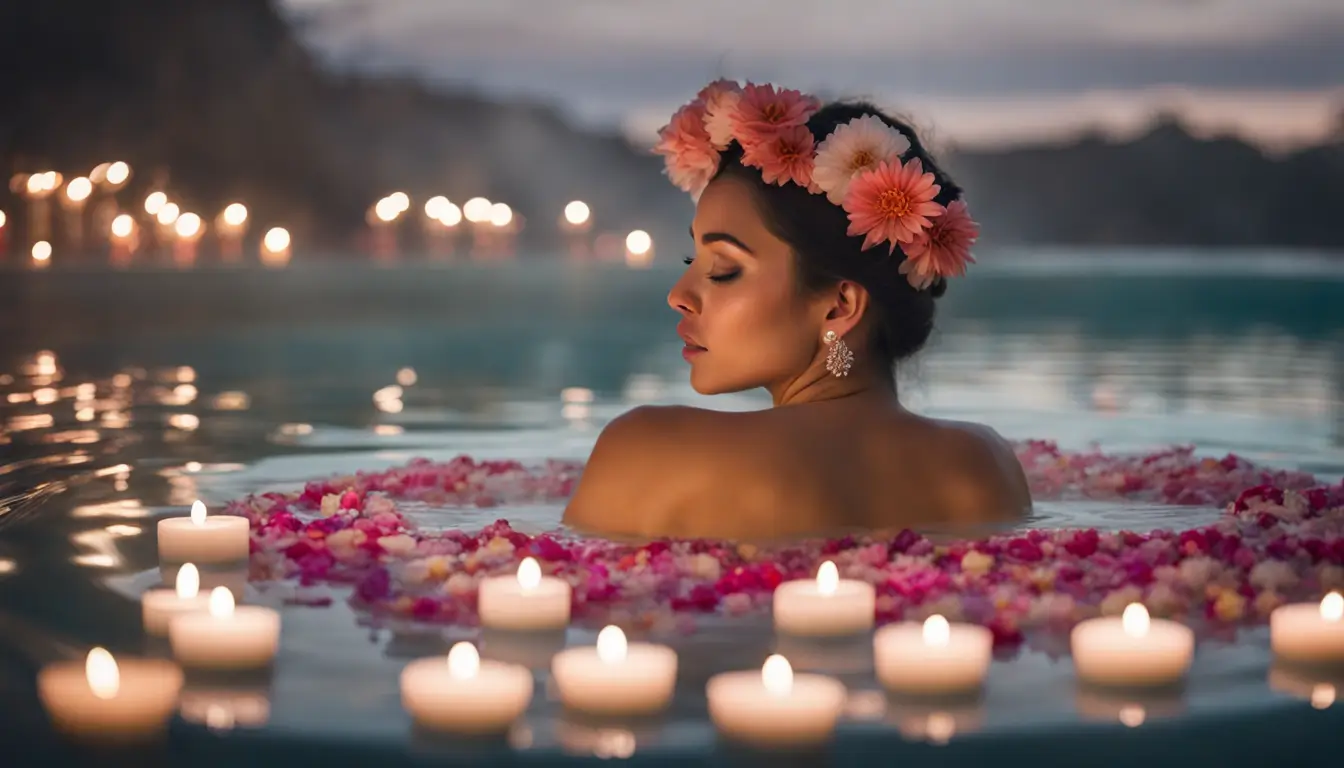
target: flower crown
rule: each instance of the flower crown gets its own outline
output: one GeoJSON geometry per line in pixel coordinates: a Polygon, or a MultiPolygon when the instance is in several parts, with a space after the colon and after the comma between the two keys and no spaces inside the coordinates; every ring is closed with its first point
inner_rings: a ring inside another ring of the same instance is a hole
{"type": "Polygon", "coordinates": [[[937,279],[964,275],[979,230],[960,198],[946,206],[934,201],[941,188],[918,157],[907,157],[912,145],[907,137],[875,115],[864,115],[839,126],[819,143],[807,127],[808,119],[822,107],[819,99],[796,91],[719,79],[702,89],[695,100],[681,107],[659,133],[660,139],[653,151],[666,156],[666,172],[673,183],[697,199],[719,168],[721,153],[737,140],[742,149],[742,164],[759,169],[765,182],[780,185],[791,182],[844,208],[849,218],[848,236],[864,236],[863,251],[887,241],[893,254],[899,245],[905,257],[898,269],[918,291],[929,287],[937,279]]]}

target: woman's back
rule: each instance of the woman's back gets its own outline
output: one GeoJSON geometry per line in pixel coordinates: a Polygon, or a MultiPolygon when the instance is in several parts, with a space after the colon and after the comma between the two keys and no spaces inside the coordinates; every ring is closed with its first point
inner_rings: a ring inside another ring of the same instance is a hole
{"type": "Polygon", "coordinates": [[[859,400],[843,400],[744,413],[724,413],[684,407],[640,408],[625,415],[603,433],[564,520],[576,529],[639,537],[690,537],[766,539],[870,530],[991,524],[1017,519],[1031,505],[1026,484],[1010,448],[996,435],[976,426],[932,421],[900,409],[859,400]]]}

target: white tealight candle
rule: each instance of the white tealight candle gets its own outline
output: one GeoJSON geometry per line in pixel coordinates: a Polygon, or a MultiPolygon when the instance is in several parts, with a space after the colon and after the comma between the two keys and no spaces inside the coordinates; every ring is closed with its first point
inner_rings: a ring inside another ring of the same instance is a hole
{"type": "Polygon", "coordinates": [[[402,705],[418,724],[429,729],[467,734],[504,733],[526,710],[532,698],[534,684],[530,669],[517,665],[481,660],[475,646],[461,641],[451,648],[446,658],[436,657],[416,660],[405,666],[400,677],[402,705]]]}
{"type": "Polygon", "coordinates": [[[208,516],[203,501],[193,502],[189,518],[168,518],[157,523],[159,557],[162,562],[225,563],[248,560],[250,548],[249,524],[247,519],[241,516],[219,515],[208,516]]]}
{"type": "Polygon", "coordinates": [[[1283,660],[1303,664],[1322,664],[1331,665],[1344,663],[1344,596],[1337,592],[1330,592],[1318,603],[1304,603],[1281,606],[1273,611],[1270,618],[1271,642],[1274,653],[1283,660]]]}
{"type": "Polygon", "coordinates": [[[905,622],[881,628],[874,636],[874,659],[879,679],[886,688],[895,692],[913,694],[953,694],[969,692],[981,688],[991,662],[993,641],[992,633],[985,627],[964,623],[950,624],[943,616],[934,614],[923,622],[905,622]]]}
{"type": "Polygon", "coordinates": [[[202,669],[223,670],[259,669],[269,665],[278,651],[280,631],[280,614],[273,609],[257,606],[236,606],[228,588],[218,587],[210,593],[207,612],[183,613],[172,618],[169,624],[169,640],[174,656],[185,666],[202,669]]]}
{"type": "Polygon", "coordinates": [[[161,637],[167,635],[171,617],[184,613],[204,611],[208,608],[208,597],[199,593],[199,572],[194,564],[187,563],[177,570],[175,590],[157,589],[146,592],[142,598],[142,612],[144,629],[148,634],[161,637]]]}
{"type": "Polygon", "coordinates": [[[677,654],[665,645],[641,643],[628,644],[623,631],[614,626],[606,626],[599,634],[595,646],[570,648],[558,653],[552,660],[552,673],[563,703],[574,710],[591,714],[614,715],[648,714],[663,709],[673,696],[677,669],[677,654]]]}
{"type": "Polygon", "coordinates": [[[1071,649],[1077,675],[1085,681],[1104,686],[1148,687],[1175,683],[1184,677],[1192,662],[1194,647],[1194,634],[1190,628],[1170,620],[1152,620],[1143,604],[1133,603],[1126,607],[1121,617],[1105,617],[1086,620],[1075,626],[1071,634],[1071,649]]]}
{"type": "Polygon", "coordinates": [[[784,656],[771,655],[759,673],[747,671],[722,673],[711,678],[706,688],[710,716],[718,730],[728,738],[764,746],[792,746],[822,742],[830,737],[845,704],[846,689],[837,679],[815,674],[795,674],[784,656]]]}
{"type": "Polygon", "coordinates": [[[516,576],[497,576],[484,579],[479,585],[478,598],[478,611],[482,625],[492,628],[519,631],[532,631],[561,628],[569,624],[571,609],[571,588],[567,581],[555,577],[543,576],[538,563],[533,557],[527,557],[520,563],[516,576]]]}
{"type": "Polygon", "coordinates": [[[55,727],[65,733],[115,740],[136,740],[156,734],[163,729],[176,707],[184,676],[175,664],[163,660],[141,659],[124,660],[119,664],[109,652],[102,648],[94,648],[82,662],[63,662],[44,667],[38,674],[38,694],[55,727]]]}
{"type": "Polygon", "coordinates": [[[874,622],[876,597],[873,586],[857,580],[840,579],[835,564],[830,560],[820,566],[815,580],[803,579],[786,582],[777,587],[773,596],[773,612],[775,627],[781,632],[791,635],[808,637],[852,635],[870,630],[874,622]]]}

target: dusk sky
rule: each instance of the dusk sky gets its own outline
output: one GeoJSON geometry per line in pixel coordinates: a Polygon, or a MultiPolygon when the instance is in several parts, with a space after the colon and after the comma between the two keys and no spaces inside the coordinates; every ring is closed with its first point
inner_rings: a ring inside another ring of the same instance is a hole
{"type": "Polygon", "coordinates": [[[699,0],[282,0],[295,12],[326,12],[310,36],[318,50],[343,66],[411,72],[438,82],[469,84],[492,93],[525,95],[551,101],[585,124],[619,125],[634,138],[646,137],[703,84],[717,76],[769,81],[826,95],[864,96],[911,117],[937,138],[968,143],[1010,142],[1100,125],[1123,134],[1143,126],[1157,107],[1180,111],[1199,131],[1233,130],[1269,145],[1311,141],[1325,134],[1344,110],[1344,0],[699,0]]]}

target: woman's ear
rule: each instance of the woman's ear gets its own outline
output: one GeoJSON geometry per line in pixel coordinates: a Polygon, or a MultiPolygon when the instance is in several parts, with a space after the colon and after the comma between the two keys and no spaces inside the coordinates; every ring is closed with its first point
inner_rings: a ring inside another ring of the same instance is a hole
{"type": "Polygon", "coordinates": [[[842,338],[848,334],[860,323],[869,306],[870,296],[866,288],[856,282],[842,279],[828,296],[823,330],[833,331],[842,338]]]}

